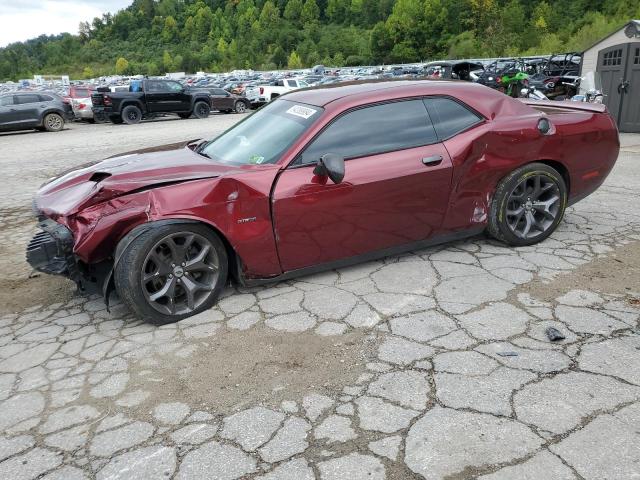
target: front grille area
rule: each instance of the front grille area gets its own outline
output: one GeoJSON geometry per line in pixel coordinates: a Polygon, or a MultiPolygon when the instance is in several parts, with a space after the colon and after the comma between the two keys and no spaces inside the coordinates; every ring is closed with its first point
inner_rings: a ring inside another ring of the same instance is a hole
{"type": "Polygon", "coordinates": [[[73,246],[73,237],[70,231],[66,227],[48,219],[43,221],[39,225],[41,231],[34,236],[27,247],[26,256],[27,262],[35,269],[42,272],[59,275],[72,276],[76,273],[76,269],[75,260],[72,252],[73,246]]]}

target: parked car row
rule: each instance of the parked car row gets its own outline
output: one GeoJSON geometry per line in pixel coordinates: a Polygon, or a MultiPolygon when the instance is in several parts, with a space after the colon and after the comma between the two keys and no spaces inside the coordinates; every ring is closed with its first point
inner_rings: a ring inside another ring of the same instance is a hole
{"type": "MultiPolygon", "coordinates": [[[[175,114],[183,118],[206,118],[211,111],[244,113],[251,108],[257,108],[286,93],[306,87],[333,84],[357,80],[380,79],[452,79],[479,83],[514,97],[562,100],[573,98],[580,92],[580,79],[579,75],[580,53],[568,53],[539,57],[484,60],[448,60],[431,62],[420,65],[401,65],[328,69],[321,65],[306,70],[266,72],[240,71],[223,74],[184,76],[180,78],[108,77],[89,82],[75,83],[68,87],[58,84],[33,88],[31,93],[35,95],[49,95],[59,99],[70,107],[62,107],[60,117],[62,121],[74,119],[92,122],[105,122],[132,124],[159,116],[175,114]]],[[[38,127],[54,131],[59,122],[47,126],[43,116],[18,120],[17,113],[0,107],[0,130],[38,127]],[[1,119],[16,117],[9,122],[1,119]]],[[[0,84],[0,95],[5,90],[14,90],[21,84],[0,84]]],[[[8,103],[14,100],[3,100],[8,103]]]]}

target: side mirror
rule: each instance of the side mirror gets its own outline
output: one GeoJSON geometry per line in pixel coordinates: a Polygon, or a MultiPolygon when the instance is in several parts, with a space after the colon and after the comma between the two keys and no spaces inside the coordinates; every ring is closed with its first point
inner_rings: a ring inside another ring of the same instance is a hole
{"type": "Polygon", "coordinates": [[[318,161],[317,165],[314,170],[314,174],[320,176],[328,176],[334,184],[338,184],[342,182],[345,174],[345,165],[344,158],[340,155],[328,153],[322,156],[318,161]]]}

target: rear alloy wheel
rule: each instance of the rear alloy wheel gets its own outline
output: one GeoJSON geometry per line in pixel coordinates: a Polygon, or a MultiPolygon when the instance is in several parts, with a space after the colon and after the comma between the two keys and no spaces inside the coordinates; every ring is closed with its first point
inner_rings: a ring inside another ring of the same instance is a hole
{"type": "Polygon", "coordinates": [[[57,132],[63,129],[64,125],[64,120],[62,116],[56,113],[49,113],[44,117],[43,122],[43,126],[46,131],[53,132],[57,132]]]}
{"type": "Polygon", "coordinates": [[[139,123],[142,119],[142,111],[137,106],[133,105],[129,105],[124,107],[122,111],[122,120],[126,123],[130,125],[139,123]]]}
{"type": "Polygon", "coordinates": [[[237,101],[235,104],[235,112],[241,114],[246,112],[247,108],[247,106],[245,102],[243,101],[237,101]]]}
{"type": "Polygon", "coordinates": [[[210,115],[210,110],[211,112],[210,105],[203,101],[198,101],[194,106],[194,110],[193,112],[196,117],[201,119],[206,118],[210,115]]]}
{"type": "Polygon", "coordinates": [[[193,224],[177,224],[153,227],[134,239],[126,248],[116,267],[114,276],[117,291],[126,305],[142,318],[150,318],[154,323],[161,324],[172,323],[205,310],[214,305],[227,280],[228,264],[226,250],[218,236],[204,226],[193,224]]]}
{"type": "Polygon", "coordinates": [[[567,202],[567,190],[565,182],[559,172],[545,164],[533,163],[517,169],[500,182],[491,205],[488,230],[493,237],[508,244],[516,246],[523,246],[535,244],[547,238],[557,227],[563,217],[567,202]]]}

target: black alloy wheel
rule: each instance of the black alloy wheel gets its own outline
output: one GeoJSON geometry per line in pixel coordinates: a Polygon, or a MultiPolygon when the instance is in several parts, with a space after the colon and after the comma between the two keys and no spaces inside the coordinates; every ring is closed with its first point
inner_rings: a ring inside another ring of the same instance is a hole
{"type": "Polygon", "coordinates": [[[532,163],[519,168],[507,176],[499,183],[491,204],[487,228],[489,233],[495,238],[508,244],[516,246],[523,246],[535,244],[547,238],[557,227],[563,217],[567,203],[568,193],[565,181],[559,172],[546,164],[538,163],[532,163]]]}
{"type": "Polygon", "coordinates": [[[192,224],[174,224],[152,228],[135,238],[126,248],[116,267],[114,279],[118,293],[124,302],[140,317],[150,319],[157,324],[171,323],[195,314],[213,306],[226,282],[228,269],[226,250],[219,237],[204,225],[192,224]]]}
{"type": "Polygon", "coordinates": [[[210,115],[211,108],[210,108],[209,104],[203,101],[198,101],[194,106],[194,114],[197,118],[201,119],[206,118],[210,115]]]}

